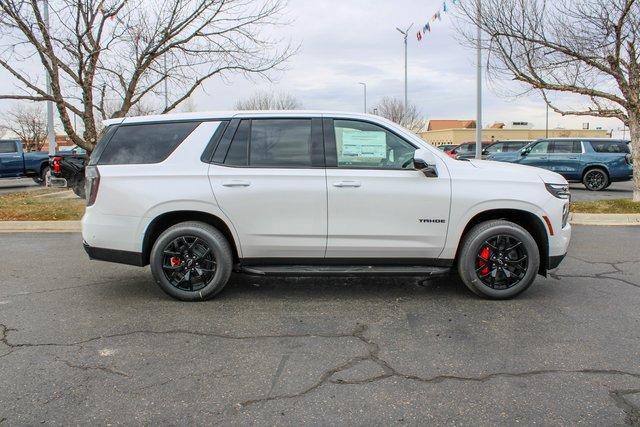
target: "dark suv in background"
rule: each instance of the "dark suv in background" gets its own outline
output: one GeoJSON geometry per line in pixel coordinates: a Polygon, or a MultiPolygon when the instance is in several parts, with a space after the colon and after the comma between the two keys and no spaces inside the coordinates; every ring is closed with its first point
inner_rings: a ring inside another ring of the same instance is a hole
{"type": "Polygon", "coordinates": [[[632,161],[629,146],[629,141],[610,139],[565,138],[563,139],[544,139],[533,142],[516,152],[498,153],[490,154],[486,159],[498,161],[516,163],[543,168],[561,174],[569,181],[582,182],[588,190],[595,191],[605,190],[612,182],[628,181],[632,179],[633,175],[632,161]]]}

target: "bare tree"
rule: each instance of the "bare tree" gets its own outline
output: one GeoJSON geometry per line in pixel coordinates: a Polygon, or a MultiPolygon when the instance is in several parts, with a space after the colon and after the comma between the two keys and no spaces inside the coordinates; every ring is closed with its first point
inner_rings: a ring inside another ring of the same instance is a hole
{"type": "MultiPolygon", "coordinates": [[[[539,91],[550,107],[556,112],[563,115],[590,116],[619,119],[630,128],[635,165],[640,164],[640,51],[640,0],[482,0],[482,13],[479,22],[476,16],[477,0],[460,3],[460,9],[463,19],[477,27],[478,23],[486,36],[482,46],[488,53],[487,63],[489,75],[497,81],[508,79],[520,82],[526,91],[539,91]],[[557,94],[574,94],[583,99],[580,108],[557,104],[557,94]]],[[[634,201],[640,201],[640,170],[636,166],[634,174],[634,201]]],[[[466,41],[474,42],[474,30],[467,27],[466,41]]]]}
{"type": "Polygon", "coordinates": [[[240,110],[294,110],[302,108],[302,103],[291,94],[281,93],[257,92],[246,99],[239,101],[235,104],[235,109],[240,110]]]}
{"type": "Polygon", "coordinates": [[[159,110],[162,114],[173,110],[207,80],[215,76],[223,78],[230,73],[262,76],[268,79],[270,70],[278,69],[297,50],[289,44],[277,47],[280,41],[262,36],[264,27],[281,24],[286,0],[167,0],[160,2],[149,0],[49,0],[51,23],[48,31],[43,16],[42,3],[36,0],[0,0],[0,66],[13,75],[17,88],[12,93],[0,94],[0,99],[15,99],[54,102],[64,130],[74,143],[91,151],[95,146],[100,120],[127,116],[137,105],[164,94],[165,81],[170,89],[168,106],[159,110]],[[43,80],[21,70],[18,65],[34,57],[51,77],[51,96],[46,93],[43,80]],[[70,116],[73,112],[82,122],[83,134],[75,132],[70,116]]]}
{"type": "Polygon", "coordinates": [[[5,113],[7,122],[1,127],[15,134],[21,141],[24,147],[25,151],[41,151],[46,142],[47,132],[47,126],[44,112],[40,106],[36,106],[28,108],[22,107],[17,107],[5,113]]]}
{"type": "Polygon", "coordinates": [[[397,98],[388,97],[384,97],[371,111],[408,129],[415,133],[417,133],[424,130],[426,122],[421,116],[421,113],[415,105],[409,104],[405,110],[404,101],[397,98]]]}

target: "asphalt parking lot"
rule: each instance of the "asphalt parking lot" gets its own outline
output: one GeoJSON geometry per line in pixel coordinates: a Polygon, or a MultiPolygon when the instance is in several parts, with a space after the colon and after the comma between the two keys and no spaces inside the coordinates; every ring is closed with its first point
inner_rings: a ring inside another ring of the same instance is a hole
{"type": "Polygon", "coordinates": [[[596,192],[587,190],[581,183],[570,183],[570,189],[573,201],[587,201],[613,199],[631,199],[633,196],[633,181],[628,181],[626,182],[620,182],[612,183],[610,187],[603,191],[596,192]]]}
{"type": "Polygon", "coordinates": [[[338,424],[365,425],[448,423],[465,425],[490,424],[640,424],[640,227],[576,227],[569,258],[548,278],[541,278],[519,299],[499,302],[477,299],[451,278],[426,283],[414,278],[329,278],[272,279],[237,276],[217,299],[201,303],[182,303],[169,299],[152,282],[148,270],[87,260],[78,234],[0,234],[4,250],[0,291],[0,424],[193,424],[338,424]]]}

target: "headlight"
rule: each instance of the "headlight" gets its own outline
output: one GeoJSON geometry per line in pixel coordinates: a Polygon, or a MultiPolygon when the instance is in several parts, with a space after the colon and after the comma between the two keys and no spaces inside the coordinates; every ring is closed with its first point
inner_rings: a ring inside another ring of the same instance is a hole
{"type": "Polygon", "coordinates": [[[570,195],[569,186],[566,184],[548,184],[548,183],[544,185],[548,191],[554,196],[560,199],[570,200],[570,195]]]}

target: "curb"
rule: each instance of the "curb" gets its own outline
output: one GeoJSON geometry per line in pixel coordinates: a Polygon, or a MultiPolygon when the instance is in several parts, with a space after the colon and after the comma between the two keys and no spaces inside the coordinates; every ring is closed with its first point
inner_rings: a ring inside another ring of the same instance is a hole
{"type": "MultiPolygon", "coordinates": [[[[26,233],[35,232],[49,232],[53,233],[70,232],[81,232],[81,225],[80,221],[0,221],[0,233],[15,233],[22,232],[26,233]]],[[[608,226],[640,226],[640,214],[596,214],[572,213],[570,216],[570,224],[575,225],[608,226]]]]}
{"type": "Polygon", "coordinates": [[[640,214],[598,214],[576,213],[572,213],[570,216],[570,223],[573,225],[586,225],[609,226],[640,226],[640,214]]]}
{"type": "Polygon", "coordinates": [[[66,232],[81,232],[81,225],[80,221],[0,221],[0,233],[15,233],[22,232],[26,233],[35,232],[49,232],[53,233],[66,232]]]}

